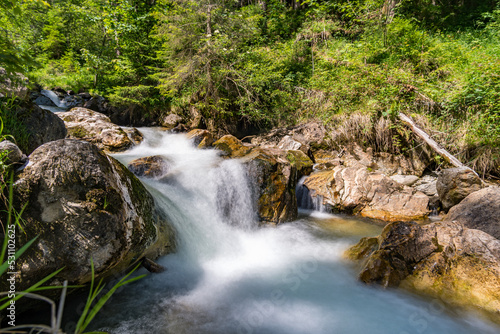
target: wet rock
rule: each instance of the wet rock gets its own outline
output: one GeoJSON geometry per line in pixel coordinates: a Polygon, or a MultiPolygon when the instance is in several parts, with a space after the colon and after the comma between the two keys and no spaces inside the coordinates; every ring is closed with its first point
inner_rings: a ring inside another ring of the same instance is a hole
{"type": "Polygon", "coordinates": [[[500,188],[491,186],[477,191],[469,195],[457,205],[452,207],[444,219],[451,221],[456,221],[468,228],[481,230],[489,234],[498,239],[500,239],[500,188]]]}
{"type": "Polygon", "coordinates": [[[49,98],[45,96],[41,95],[34,100],[34,103],[38,105],[56,106],[53,101],[49,98]]]}
{"type": "Polygon", "coordinates": [[[63,89],[63,88],[56,86],[58,87],[55,87],[51,90],[53,91],[59,95],[60,96],[65,96],[67,94],[66,90],[63,89]]]}
{"type": "Polygon", "coordinates": [[[470,194],[481,189],[482,187],[482,181],[472,170],[465,168],[452,168],[441,171],[436,186],[438,194],[444,210],[446,211],[453,206],[457,204],[470,194]]]}
{"type": "Polygon", "coordinates": [[[18,163],[26,159],[26,157],[18,147],[18,146],[11,142],[7,140],[4,140],[0,142],[0,156],[1,156],[6,153],[6,158],[5,163],[9,165],[18,163]]]}
{"type": "Polygon", "coordinates": [[[172,133],[184,133],[189,131],[189,128],[185,125],[181,123],[182,124],[179,124],[173,128],[171,130],[172,133]]]}
{"type": "Polygon", "coordinates": [[[331,207],[335,211],[354,213],[358,213],[363,216],[388,221],[423,219],[428,215],[428,196],[409,187],[403,186],[377,171],[370,171],[365,167],[351,167],[337,166],[332,169],[314,172],[305,180],[304,184],[309,190],[312,197],[321,196],[324,205],[331,207]]]}
{"type": "Polygon", "coordinates": [[[188,138],[193,140],[194,145],[200,148],[205,148],[210,147],[213,143],[213,137],[211,133],[207,130],[199,129],[194,129],[187,133],[188,138]]]}
{"type": "Polygon", "coordinates": [[[350,259],[361,260],[362,268],[358,278],[367,284],[375,283],[384,286],[398,286],[442,299],[449,303],[460,306],[471,307],[487,312],[495,321],[499,322],[500,296],[500,241],[482,231],[466,228],[459,222],[444,221],[422,226],[407,222],[398,222],[387,225],[375,244],[373,239],[362,239],[359,244],[351,248],[346,254],[350,259]]]}
{"type": "Polygon", "coordinates": [[[378,247],[358,245],[356,249],[350,249],[355,253],[372,253],[369,257],[359,256],[364,262],[359,278],[366,283],[376,283],[385,286],[398,286],[432,296],[441,298],[447,302],[459,306],[472,307],[487,312],[496,322],[500,321],[498,310],[500,306],[500,241],[484,232],[474,229],[469,229],[456,222],[444,221],[421,226],[411,223],[394,223],[387,226],[378,239],[378,247]]]}
{"type": "Polygon", "coordinates": [[[38,236],[37,240],[17,262],[20,274],[16,282],[18,290],[23,290],[58,269],[65,267],[56,277],[57,283],[67,279],[72,284],[83,284],[91,280],[91,258],[93,261],[97,280],[122,272],[138,259],[145,256],[153,258],[171,251],[174,244],[172,229],[163,216],[155,207],[153,198],[138,179],[116,160],[108,156],[95,146],[83,141],[64,139],[42,145],[29,156],[30,162],[18,177],[14,185],[15,206],[19,208],[29,202],[23,214],[24,221],[24,232],[17,235],[19,246],[38,236]]]}
{"type": "Polygon", "coordinates": [[[108,152],[117,152],[125,150],[131,147],[134,144],[125,131],[120,127],[112,123],[106,115],[84,108],[74,108],[69,111],[56,113],[64,122],[68,131],[68,138],[81,139],[92,143],[104,150],[108,152]]]}
{"type": "Polygon", "coordinates": [[[129,138],[133,143],[134,145],[138,145],[144,140],[143,135],[138,129],[134,128],[126,127],[127,128],[123,128],[123,129],[127,134],[129,138]]]}
{"type": "Polygon", "coordinates": [[[134,160],[127,165],[128,169],[137,176],[142,177],[157,178],[161,177],[167,173],[169,169],[169,163],[161,156],[152,156],[150,157],[140,158],[134,160]]]}
{"type": "MultiPolygon", "coordinates": [[[[291,221],[297,218],[297,203],[295,191],[295,187],[298,181],[296,168],[287,161],[282,150],[262,149],[258,148],[253,150],[241,158],[247,167],[250,178],[253,180],[259,215],[261,221],[265,222],[278,224],[287,221],[291,221]]],[[[236,152],[242,152],[241,148],[236,152]]]]}
{"type": "Polygon", "coordinates": [[[225,135],[214,143],[213,146],[221,151],[223,156],[227,157],[234,158],[242,157],[249,153],[252,149],[252,147],[245,145],[239,140],[235,137],[231,135],[225,135]]]}
{"type": "Polygon", "coordinates": [[[145,257],[142,261],[142,266],[147,270],[152,273],[161,273],[165,271],[166,269],[166,268],[145,257]]]}
{"type": "Polygon", "coordinates": [[[310,158],[303,152],[298,150],[287,150],[286,157],[292,166],[294,166],[297,171],[299,177],[308,175],[312,173],[314,164],[310,158]]]}
{"type": "Polygon", "coordinates": [[[166,116],[161,120],[161,125],[168,128],[173,128],[180,124],[183,120],[182,117],[176,114],[170,114],[166,116]]]}

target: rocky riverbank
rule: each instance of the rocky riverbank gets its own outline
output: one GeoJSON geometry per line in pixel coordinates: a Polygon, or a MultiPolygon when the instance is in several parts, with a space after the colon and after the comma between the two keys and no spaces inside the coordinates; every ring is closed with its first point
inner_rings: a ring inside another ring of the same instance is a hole
{"type": "MultiPolygon", "coordinates": [[[[341,144],[335,140],[338,136],[318,122],[314,122],[239,139],[229,134],[221,136],[207,129],[189,128],[181,118],[168,115],[164,118],[165,131],[182,132],[198,147],[204,149],[218,149],[223,159],[241,159],[253,184],[254,198],[261,224],[280,224],[297,219],[297,193],[308,198],[300,198],[300,203],[309,203],[307,208],[358,215],[377,219],[387,226],[378,238],[363,239],[348,252],[348,257],[361,263],[360,278],[363,282],[380,284],[384,286],[400,286],[439,297],[453,304],[480,308],[497,318],[499,307],[499,294],[500,253],[498,219],[500,196],[498,188],[487,186],[472,170],[456,168],[432,170],[432,163],[427,154],[393,155],[364,148],[356,143],[341,144]],[[442,221],[428,224],[427,217],[440,211],[447,214],[442,221]]],[[[18,243],[22,244],[38,235],[38,241],[21,260],[20,288],[25,288],[61,266],[65,267],[53,283],[68,279],[72,285],[90,281],[90,258],[95,263],[97,279],[119,273],[144,256],[155,257],[173,251],[175,244],[173,228],[155,206],[151,195],[130,171],[141,177],[169,178],[169,162],[158,156],[149,157],[133,162],[126,168],[106,154],[126,150],[141,142],[143,135],[135,128],[121,128],[100,112],[81,107],[53,114],[34,106],[26,106],[31,118],[43,120],[40,127],[33,126],[27,157],[12,144],[1,144],[12,164],[26,165],[16,171],[14,187],[15,206],[19,209],[27,205],[22,217],[26,220],[25,234],[18,235],[18,243]]],[[[203,122],[187,122],[192,125],[199,125],[203,122]]]]}

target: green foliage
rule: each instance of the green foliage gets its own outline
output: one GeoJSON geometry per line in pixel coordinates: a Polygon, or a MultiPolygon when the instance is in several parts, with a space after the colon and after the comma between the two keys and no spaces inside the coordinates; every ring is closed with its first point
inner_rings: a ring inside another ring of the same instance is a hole
{"type": "Polygon", "coordinates": [[[498,92],[500,16],[498,1],[365,0],[243,1],[215,0],[160,0],[149,2],[130,0],[53,0],[49,6],[33,1],[20,2],[16,7],[16,24],[12,23],[7,13],[0,13],[0,20],[9,36],[0,41],[15,41],[16,55],[24,53],[42,65],[39,70],[27,65],[30,79],[48,88],[56,86],[74,90],[89,89],[108,97],[115,106],[137,106],[151,117],[171,108],[187,116],[195,108],[214,128],[235,129],[224,125],[245,122],[262,126],[285,125],[312,118],[333,122],[339,115],[361,113],[375,116],[393,116],[395,109],[423,114],[441,134],[442,143],[454,153],[466,152],[463,158],[475,160],[479,153],[500,150],[498,92]]]}
{"type": "Polygon", "coordinates": [[[103,291],[105,286],[101,279],[96,286],[94,281],[95,275],[93,261],[91,258],[92,277],[90,291],[85,307],[76,325],[75,334],[79,334],[83,333],[93,319],[104,305],[119,288],[145,277],[145,275],[137,276],[129,279],[128,277],[140,266],[140,263],[130,272],[125,276],[106,293],[98,299],[97,298],[103,291]]]}
{"type": "Polygon", "coordinates": [[[22,151],[27,151],[29,136],[22,122],[23,116],[19,112],[20,100],[15,97],[9,98],[0,98],[0,118],[2,121],[2,128],[3,132],[1,132],[2,138],[6,138],[16,143],[20,147],[22,151]]]}

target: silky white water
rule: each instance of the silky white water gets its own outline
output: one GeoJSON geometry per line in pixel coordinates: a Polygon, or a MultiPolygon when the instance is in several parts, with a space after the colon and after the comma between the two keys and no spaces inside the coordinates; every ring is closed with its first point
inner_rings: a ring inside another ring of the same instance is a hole
{"type": "Polygon", "coordinates": [[[148,129],[141,129],[145,136],[145,142],[132,150],[115,156],[124,163],[140,157],[162,154],[171,164],[169,174],[161,180],[143,179],[177,231],[178,245],[177,252],[163,257],[157,261],[168,269],[162,274],[153,274],[124,288],[106,305],[93,324],[94,329],[120,334],[155,333],[284,333],[338,334],[363,333],[498,333],[498,328],[487,324],[468,314],[455,314],[437,300],[418,298],[396,290],[384,291],[378,288],[363,285],[356,280],[356,271],[351,264],[342,259],[342,252],[362,236],[377,235],[382,228],[364,221],[314,212],[302,212],[302,219],[275,227],[259,228],[251,185],[244,168],[238,161],[221,159],[216,150],[198,150],[182,135],[171,135],[148,129]]]}

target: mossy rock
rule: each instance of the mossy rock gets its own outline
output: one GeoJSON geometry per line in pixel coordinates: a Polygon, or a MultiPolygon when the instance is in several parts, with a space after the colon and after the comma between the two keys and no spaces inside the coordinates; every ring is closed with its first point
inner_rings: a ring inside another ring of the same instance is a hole
{"type": "Polygon", "coordinates": [[[289,161],[291,165],[295,167],[300,176],[308,175],[312,173],[314,163],[305,153],[299,150],[288,150],[286,156],[287,160],[289,161]]]}
{"type": "Polygon", "coordinates": [[[72,284],[83,284],[91,280],[91,268],[90,259],[93,259],[97,279],[120,273],[146,254],[160,255],[172,250],[175,244],[173,230],[155,205],[153,198],[141,182],[128,169],[113,158],[109,157],[95,146],[83,141],[66,139],[48,143],[40,147],[30,155],[30,164],[19,174],[14,187],[15,204],[18,209],[29,203],[23,214],[25,233],[19,233],[17,243],[21,246],[36,236],[39,238],[18,261],[18,265],[23,268],[18,283],[19,290],[24,289],[56,270],[65,267],[56,277],[58,281],[67,280],[72,284]]]}
{"type": "Polygon", "coordinates": [[[242,157],[248,154],[253,149],[250,147],[248,147],[242,144],[242,142],[235,137],[231,135],[225,135],[214,143],[213,146],[223,152],[223,156],[227,157],[234,158],[242,157]]]}

